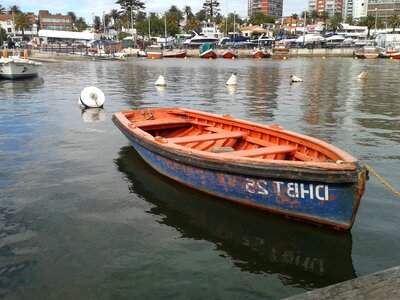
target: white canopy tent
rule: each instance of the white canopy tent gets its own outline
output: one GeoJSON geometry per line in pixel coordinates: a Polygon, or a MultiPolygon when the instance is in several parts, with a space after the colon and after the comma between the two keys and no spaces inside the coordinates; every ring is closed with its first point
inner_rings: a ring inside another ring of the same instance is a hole
{"type": "Polygon", "coordinates": [[[38,35],[38,37],[44,39],[46,42],[48,38],[54,39],[71,40],[88,40],[86,41],[97,39],[98,35],[98,34],[91,32],[87,31],[81,32],[66,31],[46,30],[39,30],[38,35]]]}

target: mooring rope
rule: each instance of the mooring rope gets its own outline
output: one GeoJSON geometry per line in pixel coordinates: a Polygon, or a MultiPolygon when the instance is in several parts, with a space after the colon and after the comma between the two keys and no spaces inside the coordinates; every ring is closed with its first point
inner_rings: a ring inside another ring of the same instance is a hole
{"type": "Polygon", "coordinates": [[[391,191],[396,195],[400,197],[400,191],[397,190],[380,176],[378,173],[369,166],[367,165],[365,165],[366,169],[372,174],[376,177],[376,179],[380,182],[391,191]]]}

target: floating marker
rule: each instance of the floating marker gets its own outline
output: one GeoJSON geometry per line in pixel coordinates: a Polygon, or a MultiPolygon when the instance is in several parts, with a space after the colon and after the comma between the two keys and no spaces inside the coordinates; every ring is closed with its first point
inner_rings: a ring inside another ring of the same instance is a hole
{"type": "Polygon", "coordinates": [[[237,73],[233,73],[230,77],[226,83],[226,85],[237,85],[237,73]]]}
{"type": "Polygon", "coordinates": [[[363,71],[358,75],[358,79],[367,79],[367,71],[365,70],[363,71]]]}
{"type": "Polygon", "coordinates": [[[84,88],[81,93],[79,100],[79,104],[84,106],[88,108],[92,108],[103,107],[105,101],[105,97],[103,92],[98,88],[96,87],[91,86],[84,88]]]}
{"type": "Polygon", "coordinates": [[[294,82],[303,82],[303,79],[294,75],[291,74],[290,77],[291,81],[294,82]]]}
{"type": "Polygon", "coordinates": [[[156,86],[166,86],[166,83],[163,75],[160,75],[155,83],[156,86]]]}

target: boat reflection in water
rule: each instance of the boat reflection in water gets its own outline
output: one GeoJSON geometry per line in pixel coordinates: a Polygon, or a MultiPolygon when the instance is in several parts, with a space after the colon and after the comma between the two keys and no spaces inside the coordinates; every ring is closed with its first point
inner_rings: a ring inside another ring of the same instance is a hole
{"type": "Polygon", "coordinates": [[[160,222],[177,229],[186,238],[209,241],[217,245],[216,250],[225,252],[235,265],[243,271],[254,273],[277,274],[283,284],[312,289],[333,284],[356,277],[351,257],[352,245],[351,234],[312,226],[287,220],[230,203],[196,191],[181,185],[161,175],[146,164],[130,145],[121,149],[120,156],[116,161],[119,170],[126,175],[131,185],[129,190],[155,206],[149,212],[153,214],[163,216],[160,222]]]}
{"type": "Polygon", "coordinates": [[[84,108],[86,109],[82,109],[81,116],[83,122],[86,123],[94,123],[101,122],[107,119],[103,108],[84,108]]]}

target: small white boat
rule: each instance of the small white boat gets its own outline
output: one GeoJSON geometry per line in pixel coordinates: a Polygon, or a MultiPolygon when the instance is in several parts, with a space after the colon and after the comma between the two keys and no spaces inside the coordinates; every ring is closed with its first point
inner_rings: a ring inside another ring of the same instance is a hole
{"type": "Polygon", "coordinates": [[[0,77],[8,79],[16,79],[20,78],[33,77],[38,75],[38,70],[41,65],[41,63],[26,59],[17,56],[7,57],[2,56],[0,59],[0,77]]]}

